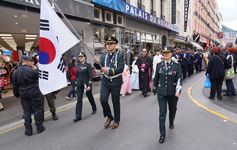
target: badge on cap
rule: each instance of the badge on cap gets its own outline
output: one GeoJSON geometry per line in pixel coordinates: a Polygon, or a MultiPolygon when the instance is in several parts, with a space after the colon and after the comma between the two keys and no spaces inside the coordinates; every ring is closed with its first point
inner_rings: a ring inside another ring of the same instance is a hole
{"type": "Polygon", "coordinates": [[[111,37],[109,37],[108,40],[111,40],[111,37]]]}
{"type": "Polygon", "coordinates": [[[167,48],[166,46],[164,50],[167,50],[167,48]]]}

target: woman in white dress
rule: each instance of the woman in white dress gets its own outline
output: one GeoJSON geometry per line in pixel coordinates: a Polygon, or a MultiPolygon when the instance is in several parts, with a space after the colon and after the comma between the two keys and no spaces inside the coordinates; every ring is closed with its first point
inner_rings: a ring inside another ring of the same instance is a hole
{"type": "Polygon", "coordinates": [[[138,65],[135,65],[137,58],[138,60],[138,55],[135,55],[135,59],[133,63],[132,64],[132,72],[130,80],[131,86],[133,90],[139,90],[139,70],[137,66],[138,65]]]}

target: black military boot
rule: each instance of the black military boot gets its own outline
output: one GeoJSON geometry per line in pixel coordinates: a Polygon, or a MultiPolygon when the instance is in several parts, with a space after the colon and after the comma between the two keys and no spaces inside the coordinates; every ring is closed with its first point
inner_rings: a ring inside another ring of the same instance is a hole
{"type": "Polygon", "coordinates": [[[54,120],[58,120],[58,117],[55,112],[52,112],[52,116],[54,120]]]}

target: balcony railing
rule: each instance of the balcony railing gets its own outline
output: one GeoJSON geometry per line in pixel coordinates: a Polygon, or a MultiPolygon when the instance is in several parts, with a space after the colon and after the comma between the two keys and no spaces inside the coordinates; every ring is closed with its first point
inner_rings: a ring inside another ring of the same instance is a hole
{"type": "Polygon", "coordinates": [[[156,10],[155,12],[152,8],[151,10],[151,14],[155,16],[156,16],[156,10]]]}
{"type": "Polygon", "coordinates": [[[164,20],[165,20],[165,16],[163,15],[161,15],[161,19],[164,20]]]}
{"type": "Polygon", "coordinates": [[[145,6],[139,3],[138,4],[138,8],[144,11],[145,11],[145,6]]]}

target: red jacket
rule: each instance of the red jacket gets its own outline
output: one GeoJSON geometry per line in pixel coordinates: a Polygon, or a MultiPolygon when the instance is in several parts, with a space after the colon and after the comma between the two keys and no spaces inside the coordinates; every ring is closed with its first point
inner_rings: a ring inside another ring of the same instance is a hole
{"type": "Polygon", "coordinates": [[[70,80],[76,80],[76,75],[77,69],[75,65],[74,67],[70,69],[70,72],[71,76],[70,80]]]}

